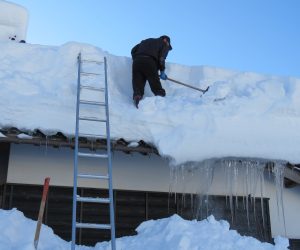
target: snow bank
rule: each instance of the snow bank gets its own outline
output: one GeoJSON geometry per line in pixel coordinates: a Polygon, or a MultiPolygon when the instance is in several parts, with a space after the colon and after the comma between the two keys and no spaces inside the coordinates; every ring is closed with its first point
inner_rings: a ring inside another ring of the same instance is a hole
{"type": "MultiPolygon", "coordinates": [[[[251,237],[241,236],[234,230],[229,230],[230,224],[225,221],[216,221],[212,215],[205,220],[199,221],[186,221],[176,214],[168,218],[147,221],[141,224],[136,230],[138,234],[133,236],[118,238],[116,244],[118,250],[192,250],[241,250],[283,250],[288,249],[288,239],[280,237],[276,238],[275,242],[275,246],[268,243],[263,243],[251,237]]],[[[34,250],[33,241],[35,232],[36,222],[24,217],[23,213],[15,209],[10,210],[0,210],[0,250],[34,250]]],[[[39,246],[39,250],[66,250],[70,249],[70,242],[65,242],[53,233],[52,229],[43,224],[40,236],[39,246]]],[[[78,250],[110,250],[110,242],[97,243],[95,247],[76,246],[78,250]]]]}
{"type": "MultiPolygon", "coordinates": [[[[33,240],[35,235],[36,225],[36,221],[24,217],[23,213],[16,209],[8,210],[0,210],[0,250],[34,250],[33,240]]],[[[70,249],[70,244],[64,241],[54,234],[52,229],[48,227],[43,225],[41,231],[39,245],[39,249],[48,250],[55,250],[70,249]]]]}
{"type": "MultiPolygon", "coordinates": [[[[246,72],[240,72],[205,66],[190,67],[176,64],[168,63],[166,71],[169,77],[202,88],[210,86],[210,90],[203,96],[199,92],[168,81],[162,83],[168,95],[164,98],[153,96],[148,85],[139,109],[135,108],[132,102],[131,75],[131,59],[112,55],[98,48],[86,44],[68,43],[58,47],[2,42],[0,46],[1,53],[0,78],[0,127],[14,126],[26,130],[42,129],[47,135],[60,131],[70,136],[74,134],[77,73],[77,54],[82,51],[82,58],[100,60],[106,55],[108,62],[108,74],[111,128],[111,134],[114,139],[123,138],[131,142],[143,140],[156,146],[162,156],[168,157],[176,164],[191,161],[201,161],[206,159],[224,157],[248,157],[285,160],[295,163],[300,163],[299,143],[300,139],[300,79],[285,77],[263,75],[246,72]]],[[[87,128],[90,133],[98,133],[96,125],[87,128]]]]}

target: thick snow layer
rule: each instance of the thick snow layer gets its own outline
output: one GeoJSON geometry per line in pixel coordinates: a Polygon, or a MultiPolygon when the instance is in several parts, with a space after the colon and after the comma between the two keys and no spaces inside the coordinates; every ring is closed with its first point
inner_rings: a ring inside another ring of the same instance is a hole
{"type": "MultiPolygon", "coordinates": [[[[212,215],[206,219],[201,221],[186,221],[176,214],[168,218],[147,221],[141,224],[136,230],[138,235],[120,238],[116,240],[117,250],[158,250],[229,250],[283,250],[288,249],[289,244],[287,238],[277,237],[275,240],[275,246],[268,243],[262,243],[254,238],[240,235],[234,230],[229,230],[230,224],[224,220],[216,221],[212,215]]],[[[34,250],[33,243],[36,225],[36,221],[31,220],[24,217],[23,213],[16,209],[8,210],[0,210],[0,250],[34,250]]],[[[54,234],[52,229],[43,224],[41,231],[38,247],[39,250],[65,250],[70,249],[70,243],[63,240],[54,234]]],[[[77,250],[110,250],[110,242],[97,243],[95,247],[76,246],[77,250]]]]}
{"type": "MultiPolygon", "coordinates": [[[[77,56],[80,51],[84,59],[102,60],[106,55],[108,63],[108,74],[111,134],[114,139],[123,138],[129,141],[143,140],[156,146],[161,155],[171,158],[175,164],[191,161],[201,161],[205,159],[231,156],[236,157],[249,157],[286,160],[295,163],[300,163],[299,143],[300,139],[300,79],[285,77],[263,75],[246,72],[239,72],[204,66],[191,67],[168,63],[166,73],[170,77],[200,88],[210,87],[209,91],[204,95],[197,91],[168,81],[161,81],[168,95],[164,98],[153,96],[147,83],[145,95],[138,110],[134,106],[132,100],[131,73],[131,58],[115,56],[90,45],[75,43],[68,43],[58,47],[26,44],[18,44],[11,42],[0,42],[0,69],[0,127],[12,126],[27,130],[40,129],[49,135],[58,131],[74,136],[77,74],[77,56]]],[[[96,126],[84,126],[89,133],[99,133],[96,126]]]]}
{"type": "Polygon", "coordinates": [[[29,15],[27,10],[23,7],[19,5],[6,1],[0,0],[0,41],[6,41],[10,39],[11,38],[15,38],[15,41],[26,40],[27,29],[28,25],[28,17],[29,15]]]}

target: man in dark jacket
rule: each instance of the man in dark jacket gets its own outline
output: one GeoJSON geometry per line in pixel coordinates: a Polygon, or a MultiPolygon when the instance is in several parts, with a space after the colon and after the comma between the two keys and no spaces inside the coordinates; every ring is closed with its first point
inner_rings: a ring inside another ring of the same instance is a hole
{"type": "Polygon", "coordinates": [[[147,79],[151,89],[154,94],[160,96],[164,97],[166,94],[165,90],[161,87],[160,77],[163,81],[167,79],[167,75],[165,73],[165,60],[167,56],[169,51],[173,49],[170,43],[170,38],[165,35],[158,38],[150,38],[142,41],[138,44],[132,48],[131,53],[133,61],[132,68],[132,75],[133,97],[134,102],[136,107],[138,108],[139,101],[141,100],[144,94],[144,90],[147,79]],[[158,70],[160,71],[160,75],[158,74],[158,70]]]}

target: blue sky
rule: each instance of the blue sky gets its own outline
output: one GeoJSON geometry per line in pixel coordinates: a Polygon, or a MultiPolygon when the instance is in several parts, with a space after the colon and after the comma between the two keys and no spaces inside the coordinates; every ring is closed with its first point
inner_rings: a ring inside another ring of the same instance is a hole
{"type": "Polygon", "coordinates": [[[49,0],[15,0],[11,2],[17,3],[27,8],[30,14],[27,42],[31,43],[49,45],[60,45],[70,41],[84,42],[97,46],[115,55],[124,56],[130,56],[130,50],[138,42],[149,37],[157,37],[167,33],[171,38],[173,48],[166,61],[186,65],[207,65],[242,71],[249,71],[270,74],[300,77],[300,35],[299,31],[300,21],[300,1],[296,0],[188,0],[184,1],[164,0],[49,0]]]}

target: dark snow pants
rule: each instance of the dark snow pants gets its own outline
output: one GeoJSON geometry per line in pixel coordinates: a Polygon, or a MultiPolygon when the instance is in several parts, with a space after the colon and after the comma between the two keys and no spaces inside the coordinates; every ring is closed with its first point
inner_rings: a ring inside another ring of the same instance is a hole
{"type": "Polygon", "coordinates": [[[151,90],[154,94],[155,95],[163,96],[163,98],[166,94],[165,91],[162,87],[159,77],[158,72],[156,61],[152,58],[147,56],[138,56],[133,60],[132,71],[132,79],[133,95],[133,99],[135,96],[139,96],[143,97],[144,93],[144,90],[147,79],[148,80],[151,90]]]}

